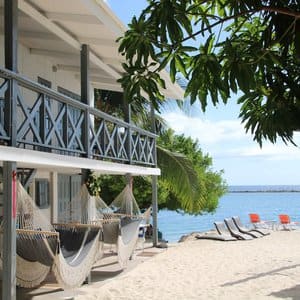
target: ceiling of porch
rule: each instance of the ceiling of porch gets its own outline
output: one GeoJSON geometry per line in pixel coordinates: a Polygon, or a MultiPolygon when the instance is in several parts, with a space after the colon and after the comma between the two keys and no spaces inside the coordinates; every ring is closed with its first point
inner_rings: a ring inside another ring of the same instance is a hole
{"type": "MultiPolygon", "coordinates": [[[[118,45],[115,40],[123,34],[126,29],[125,25],[118,19],[107,5],[101,0],[19,0],[19,37],[22,44],[29,48],[32,54],[46,56],[54,57],[57,63],[54,67],[58,71],[68,71],[79,74],[80,70],[80,51],[82,43],[90,45],[90,78],[93,85],[100,88],[118,91],[122,91],[120,84],[115,81],[122,76],[122,68],[121,64],[123,60],[122,56],[118,52],[118,45]]],[[[161,73],[166,82],[167,90],[163,91],[168,98],[183,99],[183,91],[178,84],[172,84],[166,70],[161,73]]],[[[3,0],[0,0],[1,14],[3,17],[3,0]]],[[[3,25],[0,29],[3,33],[3,25]]]]}

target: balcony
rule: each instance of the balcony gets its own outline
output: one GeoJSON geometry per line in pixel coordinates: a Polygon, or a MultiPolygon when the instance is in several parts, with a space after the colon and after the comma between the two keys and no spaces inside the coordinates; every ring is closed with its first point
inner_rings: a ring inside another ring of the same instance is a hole
{"type": "Polygon", "coordinates": [[[0,67],[0,144],[13,147],[62,155],[114,162],[125,164],[153,167],[156,165],[156,135],[86,105],[17,74],[6,69],[0,67]],[[15,93],[16,97],[12,97],[11,104],[7,101],[7,94],[15,93]]]}

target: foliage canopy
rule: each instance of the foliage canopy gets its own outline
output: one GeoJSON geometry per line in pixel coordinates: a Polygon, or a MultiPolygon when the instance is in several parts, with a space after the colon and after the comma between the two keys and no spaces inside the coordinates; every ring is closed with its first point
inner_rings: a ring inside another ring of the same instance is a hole
{"type": "Polygon", "coordinates": [[[119,50],[125,57],[127,62],[123,64],[125,75],[119,80],[124,88],[124,96],[129,101],[141,102],[146,101],[142,91],[146,92],[157,109],[164,98],[159,89],[166,85],[158,73],[168,65],[173,83],[178,76],[186,78],[187,82],[185,96],[190,98],[191,103],[199,100],[204,111],[209,100],[216,106],[222,100],[225,104],[233,94],[239,93],[238,103],[241,104],[240,115],[246,130],[252,132],[254,139],[261,145],[265,139],[275,143],[279,136],[284,142],[293,142],[293,131],[300,130],[300,0],[255,0],[247,1],[225,0],[148,0],[148,5],[139,17],[134,17],[129,25],[129,29],[120,40],[119,50]]]}
{"type": "MultiPolygon", "coordinates": [[[[212,212],[217,208],[218,200],[226,191],[226,184],[222,178],[222,172],[214,172],[212,169],[212,160],[208,155],[204,155],[199,148],[198,142],[193,140],[182,135],[175,135],[173,131],[170,129],[161,134],[158,140],[157,157],[158,155],[158,166],[161,168],[162,174],[158,179],[158,204],[160,209],[165,208],[172,210],[176,210],[191,214],[199,214],[205,212],[212,212]],[[192,193],[185,194],[189,189],[185,185],[192,184],[192,193]],[[177,164],[174,168],[174,156],[177,164]],[[173,156],[171,160],[169,155],[173,156]]],[[[109,205],[125,186],[125,176],[107,176],[95,177],[91,174],[89,185],[91,187],[90,192],[94,194],[94,187],[101,187],[101,196],[109,205]]],[[[151,177],[134,177],[133,187],[133,191],[140,208],[148,208],[152,202],[152,194],[151,177]]]]}

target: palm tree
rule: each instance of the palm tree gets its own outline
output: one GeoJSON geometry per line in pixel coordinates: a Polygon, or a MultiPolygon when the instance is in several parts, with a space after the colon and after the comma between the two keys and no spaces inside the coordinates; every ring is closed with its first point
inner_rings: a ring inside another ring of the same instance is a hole
{"type": "MultiPolygon", "coordinates": [[[[208,204],[206,200],[198,196],[202,194],[199,191],[203,190],[203,186],[193,165],[190,159],[180,153],[171,151],[157,144],[157,163],[161,171],[160,181],[164,182],[170,192],[175,195],[179,203],[176,203],[177,208],[192,212],[192,208],[196,206],[198,212],[202,210],[207,210],[208,204]]],[[[100,109],[105,112],[120,117],[124,116],[122,109],[124,106],[122,93],[102,91],[97,90],[95,94],[95,100],[96,108],[100,109]]],[[[151,120],[149,112],[150,108],[149,103],[143,103],[135,101],[131,103],[132,122],[136,125],[147,130],[151,130],[151,120]]],[[[157,135],[165,134],[168,128],[165,121],[157,112],[155,115],[155,125],[157,135]]]]}

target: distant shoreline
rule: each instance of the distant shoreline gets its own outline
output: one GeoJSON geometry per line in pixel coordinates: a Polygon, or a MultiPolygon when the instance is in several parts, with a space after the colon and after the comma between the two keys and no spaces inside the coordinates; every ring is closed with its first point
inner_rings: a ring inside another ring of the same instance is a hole
{"type": "Polygon", "coordinates": [[[254,191],[246,190],[242,190],[240,191],[228,191],[228,193],[299,193],[300,191],[300,190],[252,190],[254,191]]]}

